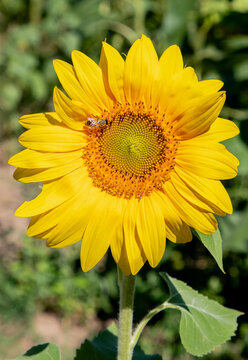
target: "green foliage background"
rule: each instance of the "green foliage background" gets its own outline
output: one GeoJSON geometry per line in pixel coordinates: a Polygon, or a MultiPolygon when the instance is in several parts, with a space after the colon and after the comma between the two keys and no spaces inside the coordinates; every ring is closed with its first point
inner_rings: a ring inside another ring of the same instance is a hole
{"type": "MultiPolygon", "coordinates": [[[[234,205],[234,214],[219,220],[224,244],[224,267],[227,275],[222,274],[201,243],[195,239],[191,244],[177,246],[169,244],[158,270],[167,271],[196,289],[225,305],[246,312],[248,303],[245,293],[248,277],[248,204],[248,89],[248,0],[47,0],[0,0],[0,139],[3,143],[23,132],[17,120],[20,115],[35,112],[52,110],[52,89],[58,83],[51,61],[56,58],[70,61],[70,52],[78,48],[98,62],[102,42],[105,38],[122,53],[127,53],[131,43],[143,33],[151,37],[159,54],[168,46],[175,43],[181,47],[186,65],[194,66],[200,79],[218,78],[224,81],[224,88],[227,92],[227,100],[221,116],[234,120],[240,126],[241,136],[227,142],[227,146],[240,160],[239,174],[236,179],[225,182],[234,205]]],[[[110,255],[98,267],[87,274],[81,272],[79,261],[79,244],[59,251],[47,249],[41,241],[29,239],[20,234],[20,247],[2,255],[0,261],[0,282],[1,286],[0,309],[1,321],[13,322],[19,320],[28,322],[37,311],[49,311],[82,323],[92,316],[97,316],[104,322],[117,313],[118,305],[115,266],[110,255]]],[[[151,324],[141,342],[145,350],[160,352],[165,360],[183,359],[187,356],[179,342],[177,314],[171,312],[157,316],[151,324]]],[[[149,309],[164,300],[164,286],[155,271],[145,266],[138,277],[135,321],[139,320],[149,309]]],[[[248,359],[248,325],[245,316],[241,319],[237,337],[204,359],[229,360],[248,359]]],[[[5,241],[3,233],[0,242],[5,241]]],[[[16,150],[9,149],[10,154],[16,150]]]]}

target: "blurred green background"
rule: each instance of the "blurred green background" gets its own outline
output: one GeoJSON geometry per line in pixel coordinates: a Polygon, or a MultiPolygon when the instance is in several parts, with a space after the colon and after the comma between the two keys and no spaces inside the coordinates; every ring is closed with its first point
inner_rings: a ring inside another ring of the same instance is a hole
{"type": "MultiPolygon", "coordinates": [[[[39,185],[21,185],[12,181],[7,158],[19,150],[16,137],[23,131],[17,120],[20,115],[35,112],[53,110],[52,99],[53,86],[58,84],[51,60],[59,58],[70,62],[70,52],[75,49],[81,50],[98,62],[101,48],[101,41],[105,39],[122,53],[126,53],[134,40],[143,33],[150,37],[160,55],[167,46],[176,43],[181,47],[186,65],[194,66],[200,79],[216,78],[224,80],[227,100],[221,116],[234,120],[240,128],[241,136],[226,142],[228,147],[240,160],[239,175],[233,180],[225,182],[234,206],[234,214],[218,220],[224,241],[223,246],[225,275],[221,273],[216,264],[202,244],[195,239],[187,245],[168,244],[164,258],[157,270],[152,270],[146,265],[138,275],[135,308],[137,321],[152,307],[164,300],[167,290],[157,271],[167,271],[173,276],[185,281],[191,286],[226,306],[245,312],[247,308],[248,254],[248,108],[248,0],[242,0],[42,0],[0,0],[0,248],[0,359],[13,358],[38,341],[57,341],[63,348],[63,360],[73,359],[73,346],[98,330],[107,326],[118,312],[118,299],[115,264],[109,254],[95,269],[86,274],[81,273],[79,258],[79,244],[62,250],[46,249],[44,242],[25,237],[24,220],[14,220],[13,211],[23,200],[34,196],[39,185]],[[56,338],[49,339],[49,326],[56,338]]],[[[179,314],[170,311],[159,315],[152,321],[142,337],[141,344],[148,353],[159,352],[165,360],[194,359],[186,353],[179,341],[178,330],[179,314]]],[[[202,359],[225,360],[239,360],[248,359],[248,319],[244,316],[239,319],[239,327],[236,337],[202,359]]]]}

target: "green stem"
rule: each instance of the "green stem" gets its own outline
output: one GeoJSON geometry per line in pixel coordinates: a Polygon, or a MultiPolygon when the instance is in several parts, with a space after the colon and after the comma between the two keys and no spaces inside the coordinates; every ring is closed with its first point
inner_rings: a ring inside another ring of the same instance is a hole
{"type": "Polygon", "coordinates": [[[120,296],[119,319],[118,344],[118,360],[131,360],[132,358],[133,347],[131,345],[132,332],[133,320],[133,305],[135,286],[135,277],[131,275],[125,276],[118,267],[118,275],[120,291],[120,296]]]}
{"type": "Polygon", "coordinates": [[[163,310],[164,310],[167,308],[172,308],[174,307],[173,304],[168,303],[168,301],[166,301],[160,305],[156,307],[150,311],[148,313],[141,321],[137,326],[133,334],[131,341],[131,347],[134,348],[138,341],[141,334],[143,330],[147,324],[151,319],[154,316],[163,310]]]}

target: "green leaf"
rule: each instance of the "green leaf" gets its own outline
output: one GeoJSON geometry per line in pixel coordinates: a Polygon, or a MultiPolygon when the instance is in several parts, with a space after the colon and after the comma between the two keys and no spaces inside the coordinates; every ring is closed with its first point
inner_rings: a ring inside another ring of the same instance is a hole
{"type": "Polygon", "coordinates": [[[101,333],[94,339],[91,341],[87,340],[81,345],[80,349],[76,351],[76,355],[75,360],[88,360],[92,359],[97,360],[111,360],[116,358],[117,339],[116,336],[111,333],[107,330],[106,330],[101,333]]]}
{"type": "Polygon", "coordinates": [[[217,346],[229,340],[235,333],[237,326],[236,318],[243,313],[227,308],[212,300],[200,294],[182,281],[176,279],[171,277],[166,273],[161,273],[162,278],[166,281],[170,291],[170,296],[167,302],[167,307],[181,310],[180,333],[181,341],[187,352],[197,356],[201,356],[206,354],[213,350],[217,346]]]}
{"type": "Polygon", "coordinates": [[[107,330],[112,334],[115,336],[118,336],[118,328],[115,322],[114,321],[109,325],[111,326],[108,326],[107,330]]]}
{"type": "MultiPolygon", "coordinates": [[[[117,360],[117,336],[106,330],[101,333],[94,339],[91,341],[86,340],[76,352],[76,356],[75,356],[74,360],[117,360]]],[[[137,345],[134,350],[133,360],[163,360],[159,355],[146,355],[137,345]]]]}
{"type": "Polygon", "coordinates": [[[45,344],[38,345],[33,347],[29,350],[23,355],[12,360],[60,360],[60,351],[57,345],[49,343],[45,343],[45,344]]]}
{"type": "Polygon", "coordinates": [[[202,241],[203,244],[208,250],[211,254],[213,256],[222,272],[225,273],[224,269],[223,268],[223,263],[222,244],[222,240],[221,235],[219,229],[214,233],[209,235],[203,234],[197,230],[194,229],[194,232],[198,238],[202,241]]]}

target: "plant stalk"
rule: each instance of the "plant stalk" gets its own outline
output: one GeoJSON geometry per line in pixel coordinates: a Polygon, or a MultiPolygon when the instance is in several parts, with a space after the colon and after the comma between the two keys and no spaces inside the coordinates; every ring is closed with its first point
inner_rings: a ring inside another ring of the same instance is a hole
{"type": "Polygon", "coordinates": [[[118,340],[118,360],[132,360],[133,347],[131,343],[133,323],[133,306],[135,287],[135,275],[125,276],[118,267],[118,274],[120,293],[119,319],[118,340]]]}
{"type": "Polygon", "coordinates": [[[148,313],[141,321],[137,326],[132,336],[131,343],[132,348],[134,348],[138,341],[142,332],[149,321],[156,315],[167,308],[174,308],[174,305],[169,303],[170,302],[166,301],[160,305],[156,307],[150,311],[148,313]]]}

